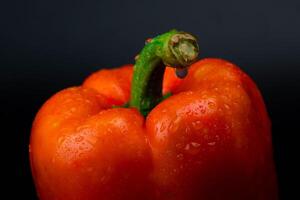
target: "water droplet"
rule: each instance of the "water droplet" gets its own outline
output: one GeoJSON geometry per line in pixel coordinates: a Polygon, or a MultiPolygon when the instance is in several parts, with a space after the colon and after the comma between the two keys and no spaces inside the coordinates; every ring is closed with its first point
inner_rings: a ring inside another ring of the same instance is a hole
{"type": "Polygon", "coordinates": [[[193,155],[197,154],[200,150],[200,144],[196,142],[192,142],[188,144],[185,146],[185,148],[186,152],[193,155]]]}
{"type": "Polygon", "coordinates": [[[191,142],[192,147],[196,148],[200,147],[200,144],[195,142],[191,142]]]}
{"type": "Polygon", "coordinates": [[[84,101],[88,104],[92,103],[91,102],[91,101],[87,99],[84,101]]]}
{"type": "Polygon", "coordinates": [[[146,38],[145,44],[147,44],[151,42],[152,40],[152,38],[148,38],[147,40],[146,38]]]}
{"type": "Polygon", "coordinates": [[[176,68],[175,72],[177,77],[182,79],[186,77],[188,73],[188,72],[187,68],[182,69],[176,68]]]}
{"type": "Polygon", "coordinates": [[[225,108],[229,110],[230,108],[228,104],[224,104],[225,108]]]}
{"type": "Polygon", "coordinates": [[[202,123],[201,125],[201,121],[194,121],[196,122],[192,122],[192,125],[195,130],[199,130],[203,128],[202,123]]]}
{"type": "Polygon", "coordinates": [[[190,128],[188,127],[185,128],[185,133],[188,133],[190,130],[190,128]]]}
{"type": "Polygon", "coordinates": [[[202,114],[205,114],[206,110],[205,108],[201,108],[200,111],[202,114]]]}
{"type": "Polygon", "coordinates": [[[165,113],[168,111],[165,109],[164,109],[160,112],[165,113]]]}
{"type": "Polygon", "coordinates": [[[76,128],[76,131],[79,132],[89,128],[91,126],[87,125],[82,125],[84,126],[80,126],[76,128]]]}
{"type": "MultiPolygon", "coordinates": [[[[87,148],[83,145],[79,145],[78,148],[81,152],[82,151],[86,150],[87,148]]],[[[81,153],[83,152],[79,153],[79,156],[83,155],[83,153],[81,153]]]]}
{"type": "Polygon", "coordinates": [[[187,144],[184,149],[187,151],[190,149],[190,144],[187,144]]]}
{"type": "Polygon", "coordinates": [[[213,146],[217,143],[215,142],[209,142],[208,144],[209,146],[213,146]]]}
{"type": "Polygon", "coordinates": [[[226,124],[225,127],[226,131],[227,130],[230,128],[228,124],[226,124]]]}
{"type": "Polygon", "coordinates": [[[112,133],[113,132],[111,128],[108,128],[107,131],[108,133],[112,133]]]}
{"type": "Polygon", "coordinates": [[[76,137],[75,138],[75,142],[80,142],[84,139],[83,138],[82,136],[78,136],[76,137]]]}
{"type": "Polygon", "coordinates": [[[212,102],[208,102],[208,107],[211,109],[215,107],[215,104],[212,102]]]}
{"type": "Polygon", "coordinates": [[[61,146],[62,141],[63,143],[64,137],[59,137],[57,141],[59,146],[60,144],[61,146]]]}
{"type": "Polygon", "coordinates": [[[135,56],[134,59],[137,60],[138,60],[139,56],[139,54],[135,56]]]}
{"type": "Polygon", "coordinates": [[[184,158],[183,154],[179,154],[176,156],[178,160],[183,160],[184,158]]]}
{"type": "Polygon", "coordinates": [[[171,132],[176,132],[179,127],[180,123],[180,119],[181,121],[180,117],[178,117],[173,121],[172,126],[169,127],[171,128],[169,128],[171,132]]]}
{"type": "Polygon", "coordinates": [[[159,130],[160,132],[164,132],[166,129],[166,125],[163,123],[162,123],[159,130]]]}

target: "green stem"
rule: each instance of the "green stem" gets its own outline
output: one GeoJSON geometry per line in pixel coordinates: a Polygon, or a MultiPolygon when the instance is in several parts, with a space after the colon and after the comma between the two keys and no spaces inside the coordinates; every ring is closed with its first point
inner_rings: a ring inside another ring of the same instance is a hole
{"type": "Polygon", "coordinates": [[[171,66],[181,71],[187,68],[191,64],[197,60],[199,48],[195,37],[190,34],[184,32],[180,32],[175,29],[154,38],[147,43],[137,58],[134,69],[131,92],[131,98],[129,103],[130,107],[136,107],[145,117],[151,110],[154,107],[162,100],[162,83],[166,65],[171,66]]]}

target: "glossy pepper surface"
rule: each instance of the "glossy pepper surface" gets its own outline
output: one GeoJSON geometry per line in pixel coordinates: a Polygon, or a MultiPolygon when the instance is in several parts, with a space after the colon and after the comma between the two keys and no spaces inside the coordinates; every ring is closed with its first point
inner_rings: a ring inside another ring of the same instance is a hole
{"type": "Polygon", "coordinates": [[[187,33],[173,30],[149,40],[137,58],[135,65],[127,65],[114,69],[103,69],[89,76],[81,86],[65,89],[52,96],[42,107],[35,118],[32,129],[30,145],[30,156],[32,172],[39,198],[43,200],[190,200],[277,200],[277,185],[272,153],[270,122],[261,94],[253,81],[240,69],[230,62],[220,59],[208,58],[197,61],[198,47],[195,37],[187,33]]]}

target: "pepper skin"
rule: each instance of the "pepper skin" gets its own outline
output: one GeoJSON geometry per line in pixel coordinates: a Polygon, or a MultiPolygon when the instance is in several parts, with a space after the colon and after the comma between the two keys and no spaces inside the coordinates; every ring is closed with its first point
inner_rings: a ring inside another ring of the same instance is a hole
{"type": "Polygon", "coordinates": [[[65,89],[52,96],[42,107],[35,118],[32,129],[29,148],[32,172],[39,198],[45,200],[175,200],[277,200],[277,182],[272,153],[270,122],[261,94],[253,81],[235,65],[222,59],[208,58],[192,63],[185,79],[178,79],[173,68],[167,66],[164,73],[162,90],[164,94],[171,92],[172,96],[158,102],[144,117],[141,109],[132,102],[132,78],[138,70],[129,65],[110,70],[106,69],[96,72],[86,79],[81,86],[65,89]],[[131,106],[127,108],[112,108],[113,105],[122,105],[129,102],[131,106]]]}

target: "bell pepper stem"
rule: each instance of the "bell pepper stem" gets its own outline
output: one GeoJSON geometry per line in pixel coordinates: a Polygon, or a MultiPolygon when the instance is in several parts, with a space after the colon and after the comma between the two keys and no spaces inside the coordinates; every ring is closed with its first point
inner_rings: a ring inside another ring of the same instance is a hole
{"type": "Polygon", "coordinates": [[[176,74],[179,78],[183,78],[187,73],[187,67],[196,61],[198,56],[199,48],[195,37],[189,33],[172,30],[168,32],[146,41],[146,44],[140,53],[136,58],[136,62],[134,66],[134,70],[132,84],[129,106],[136,108],[145,116],[163,99],[162,90],[162,85],[165,68],[167,65],[176,68],[176,74]]]}

